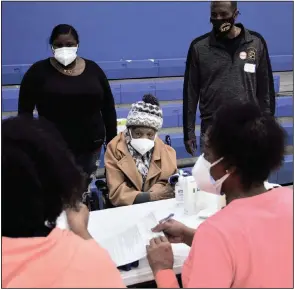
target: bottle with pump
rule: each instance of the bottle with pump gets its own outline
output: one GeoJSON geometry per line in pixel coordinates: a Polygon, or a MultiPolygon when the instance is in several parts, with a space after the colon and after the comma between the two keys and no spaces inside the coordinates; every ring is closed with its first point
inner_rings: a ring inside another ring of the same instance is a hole
{"type": "Polygon", "coordinates": [[[188,175],[181,170],[179,170],[177,181],[175,185],[175,197],[177,206],[183,206],[184,202],[184,193],[183,189],[180,185],[180,184],[179,180],[180,176],[186,176],[188,175]]]}

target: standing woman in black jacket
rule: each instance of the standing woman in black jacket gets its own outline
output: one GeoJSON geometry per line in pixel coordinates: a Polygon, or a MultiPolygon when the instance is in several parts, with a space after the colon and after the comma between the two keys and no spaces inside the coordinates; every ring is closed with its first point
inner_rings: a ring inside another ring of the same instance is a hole
{"type": "Polygon", "coordinates": [[[55,125],[60,132],[75,156],[77,161],[88,175],[95,171],[96,167],[96,162],[100,155],[102,145],[105,139],[107,143],[113,139],[117,133],[117,123],[114,99],[107,79],[101,68],[95,62],[77,56],[79,44],[79,37],[77,32],[72,26],[65,24],[60,24],[53,29],[50,39],[50,43],[54,57],[39,61],[32,65],[23,78],[20,89],[18,113],[32,115],[35,108],[37,109],[39,116],[44,117],[55,125]]]}

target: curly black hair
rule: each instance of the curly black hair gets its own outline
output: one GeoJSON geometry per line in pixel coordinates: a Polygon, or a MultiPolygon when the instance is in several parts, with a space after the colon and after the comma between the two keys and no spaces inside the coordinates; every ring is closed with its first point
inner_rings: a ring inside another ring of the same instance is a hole
{"type": "Polygon", "coordinates": [[[216,112],[212,125],[207,132],[207,145],[217,157],[223,157],[228,166],[235,166],[240,177],[243,187],[248,190],[253,184],[262,184],[268,177],[272,171],[280,167],[283,161],[285,146],[285,132],[273,116],[263,113],[255,104],[249,103],[232,102],[222,107],[216,112]]]}
{"type": "Polygon", "coordinates": [[[159,102],[157,98],[151,94],[145,94],[142,99],[142,101],[144,101],[146,103],[154,105],[159,106],[159,102]]]}
{"type": "Polygon", "coordinates": [[[68,206],[75,207],[80,200],[85,184],[85,177],[82,169],[77,166],[74,159],[58,131],[57,131],[52,124],[44,120],[31,118],[23,116],[10,118],[2,122],[2,235],[8,237],[33,237],[44,231],[44,225],[46,221],[54,227],[57,217],[61,214],[62,210],[68,206]]]}

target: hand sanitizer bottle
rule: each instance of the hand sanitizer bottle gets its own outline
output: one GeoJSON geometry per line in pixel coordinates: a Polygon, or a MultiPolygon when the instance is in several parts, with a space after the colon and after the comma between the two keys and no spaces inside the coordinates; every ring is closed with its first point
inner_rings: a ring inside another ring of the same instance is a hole
{"type": "Polygon", "coordinates": [[[175,191],[176,205],[180,207],[181,206],[183,206],[184,202],[184,192],[182,188],[181,187],[179,182],[177,182],[175,186],[175,191]]]}
{"type": "Polygon", "coordinates": [[[197,186],[195,180],[193,176],[181,176],[179,179],[180,185],[183,190],[184,196],[184,213],[188,215],[192,215],[198,213],[196,212],[197,192],[197,186]]]}

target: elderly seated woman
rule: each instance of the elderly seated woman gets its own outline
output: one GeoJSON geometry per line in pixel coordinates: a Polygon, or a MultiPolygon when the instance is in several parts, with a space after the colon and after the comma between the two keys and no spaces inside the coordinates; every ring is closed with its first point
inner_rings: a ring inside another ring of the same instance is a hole
{"type": "Polygon", "coordinates": [[[114,138],[108,145],[105,155],[105,162],[107,182],[109,190],[109,196],[111,203],[115,206],[129,205],[174,197],[174,190],[168,183],[168,178],[177,171],[177,166],[176,153],[174,149],[164,143],[157,135],[162,126],[163,120],[163,114],[158,101],[153,95],[145,95],[141,101],[133,104],[127,118],[126,130],[114,138]]]}

